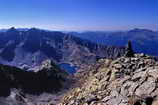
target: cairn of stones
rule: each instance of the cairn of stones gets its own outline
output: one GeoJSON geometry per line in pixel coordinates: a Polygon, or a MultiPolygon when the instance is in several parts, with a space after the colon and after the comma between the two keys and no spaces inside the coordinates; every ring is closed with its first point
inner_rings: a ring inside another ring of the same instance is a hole
{"type": "Polygon", "coordinates": [[[132,46],[131,41],[128,41],[128,43],[126,47],[126,49],[125,56],[128,57],[134,57],[134,52],[132,46]]]}

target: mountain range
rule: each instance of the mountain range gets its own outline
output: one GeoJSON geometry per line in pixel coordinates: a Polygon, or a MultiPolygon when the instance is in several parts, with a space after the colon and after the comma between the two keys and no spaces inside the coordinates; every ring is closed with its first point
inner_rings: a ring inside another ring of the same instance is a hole
{"type": "Polygon", "coordinates": [[[70,32],[71,34],[72,35],[85,39],[89,40],[95,43],[106,45],[119,46],[125,46],[127,44],[128,40],[131,40],[133,47],[135,51],[135,52],[144,53],[155,56],[158,56],[158,31],[154,31],[147,29],[142,29],[136,28],[128,31],[124,31],[108,32],[94,32],[90,31],[86,32],[79,32],[81,33],[75,32],[70,32]]]}
{"type": "Polygon", "coordinates": [[[108,46],[99,44],[74,36],[70,34],[66,34],[62,32],[56,31],[48,31],[35,28],[27,29],[16,29],[13,27],[5,31],[0,32],[0,63],[2,64],[14,66],[19,67],[26,70],[37,70],[42,62],[48,59],[52,59],[55,63],[60,65],[65,64],[69,64],[70,66],[74,66],[79,68],[83,65],[85,65],[95,63],[98,58],[115,58],[124,54],[126,48],[122,47],[108,46]]]}

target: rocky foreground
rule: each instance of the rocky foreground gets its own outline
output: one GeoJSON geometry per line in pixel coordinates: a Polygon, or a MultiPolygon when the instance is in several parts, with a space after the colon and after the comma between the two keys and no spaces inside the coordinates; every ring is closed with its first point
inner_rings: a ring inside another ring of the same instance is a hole
{"type": "Polygon", "coordinates": [[[79,70],[81,71],[76,74],[76,78],[80,79],[78,85],[77,83],[77,88],[72,89],[72,90],[65,95],[62,99],[60,105],[158,105],[158,61],[153,57],[148,56],[143,54],[135,54],[135,57],[122,57],[115,60],[103,59],[99,60],[98,63],[89,67],[84,70],[79,70]]]}

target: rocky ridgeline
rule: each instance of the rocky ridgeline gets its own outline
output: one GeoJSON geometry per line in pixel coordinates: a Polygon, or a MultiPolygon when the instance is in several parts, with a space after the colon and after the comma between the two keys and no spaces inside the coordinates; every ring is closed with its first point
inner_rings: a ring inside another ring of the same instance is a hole
{"type": "Polygon", "coordinates": [[[78,84],[78,87],[73,89],[65,95],[61,101],[61,105],[158,105],[158,63],[154,57],[149,56],[142,54],[135,54],[135,57],[122,57],[115,60],[103,59],[99,60],[98,63],[92,66],[88,67],[87,71],[83,70],[84,71],[80,70],[80,72],[76,74],[76,77],[81,78],[80,81],[80,87],[78,84]],[[80,74],[84,74],[84,76],[82,75],[80,74]]]}

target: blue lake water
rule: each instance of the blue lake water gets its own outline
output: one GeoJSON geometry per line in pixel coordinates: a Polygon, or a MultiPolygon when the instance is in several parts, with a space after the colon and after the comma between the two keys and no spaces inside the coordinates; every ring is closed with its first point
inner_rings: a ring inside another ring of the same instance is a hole
{"type": "Polygon", "coordinates": [[[66,70],[68,73],[73,74],[76,72],[77,68],[76,66],[72,66],[72,65],[65,63],[61,63],[63,64],[59,64],[60,68],[66,70]]]}

